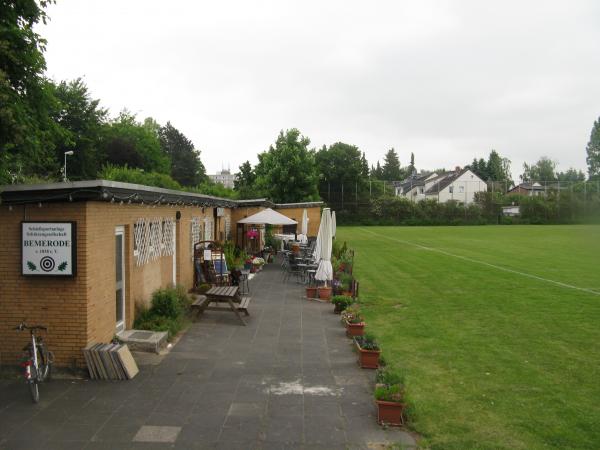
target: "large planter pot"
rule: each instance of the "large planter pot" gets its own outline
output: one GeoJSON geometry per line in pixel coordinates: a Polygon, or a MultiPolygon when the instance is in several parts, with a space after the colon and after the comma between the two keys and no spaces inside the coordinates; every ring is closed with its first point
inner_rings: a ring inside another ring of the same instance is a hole
{"type": "Polygon", "coordinates": [[[332,294],[332,288],[330,287],[320,287],[322,288],[318,288],[318,293],[319,299],[330,301],[332,294]]]}
{"type": "Polygon", "coordinates": [[[379,424],[393,426],[399,426],[403,425],[403,411],[405,407],[405,404],[398,402],[392,402],[380,400],[375,400],[378,408],[378,418],[377,420],[379,424]]]}
{"type": "Polygon", "coordinates": [[[363,336],[364,334],[364,330],[365,322],[355,323],[346,322],[346,335],[349,337],[359,336],[363,336]]]}
{"type": "Polygon", "coordinates": [[[358,353],[358,362],[361,368],[377,369],[379,366],[379,360],[380,350],[368,350],[364,349],[359,346],[358,342],[355,341],[358,353]]]}
{"type": "Polygon", "coordinates": [[[339,314],[345,310],[346,306],[345,304],[340,303],[336,303],[334,307],[334,313],[339,314]]]}
{"type": "Polygon", "coordinates": [[[315,287],[306,287],[306,297],[310,299],[318,298],[317,297],[317,288],[315,287]]]}

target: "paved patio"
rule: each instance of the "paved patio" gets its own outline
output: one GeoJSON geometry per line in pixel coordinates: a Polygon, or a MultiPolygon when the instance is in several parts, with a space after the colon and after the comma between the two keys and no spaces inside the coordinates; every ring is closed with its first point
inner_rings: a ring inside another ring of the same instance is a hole
{"type": "Polygon", "coordinates": [[[373,400],[373,371],[358,368],[351,344],[331,305],[305,300],[303,286],[291,281],[283,285],[278,265],[269,265],[251,281],[252,301],[246,327],[241,326],[233,314],[209,311],[193,324],[169,354],[158,364],[141,366],[140,374],[134,380],[118,382],[55,380],[41,386],[41,401],[37,406],[32,404],[25,386],[20,382],[0,381],[0,449],[53,449],[222,448],[226,449],[341,448],[381,448],[393,443],[412,448],[415,440],[408,434],[397,429],[383,429],[376,424],[373,400]]]}

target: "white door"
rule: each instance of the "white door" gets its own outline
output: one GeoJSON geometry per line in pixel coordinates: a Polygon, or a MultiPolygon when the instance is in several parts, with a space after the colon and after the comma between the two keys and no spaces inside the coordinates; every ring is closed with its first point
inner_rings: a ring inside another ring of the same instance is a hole
{"type": "Polygon", "coordinates": [[[177,228],[176,223],[173,223],[173,230],[172,234],[173,246],[172,267],[173,281],[172,281],[174,286],[176,286],[177,282],[176,271],[176,260],[177,262],[176,253],[176,236],[177,228]]]}
{"type": "Polygon", "coordinates": [[[125,330],[125,279],[124,256],[124,227],[120,226],[115,228],[115,257],[116,279],[116,305],[116,331],[119,332],[125,330]]]}

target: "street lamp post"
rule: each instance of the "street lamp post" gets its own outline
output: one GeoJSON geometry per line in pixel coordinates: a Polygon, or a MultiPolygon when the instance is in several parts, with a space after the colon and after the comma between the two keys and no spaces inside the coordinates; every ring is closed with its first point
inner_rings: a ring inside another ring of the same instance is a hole
{"type": "Polygon", "coordinates": [[[68,151],[64,152],[64,157],[63,176],[63,181],[65,182],[69,181],[67,179],[67,156],[70,156],[74,154],[74,151],[68,151]]]}

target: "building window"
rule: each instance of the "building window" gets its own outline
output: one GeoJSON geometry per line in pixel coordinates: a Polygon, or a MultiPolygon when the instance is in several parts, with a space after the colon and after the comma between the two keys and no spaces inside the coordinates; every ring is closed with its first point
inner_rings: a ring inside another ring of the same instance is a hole
{"type": "Polygon", "coordinates": [[[419,194],[423,194],[424,193],[424,189],[423,187],[419,187],[419,194]]]}
{"type": "Polygon", "coordinates": [[[464,193],[464,186],[459,186],[459,193],[464,193]]]}
{"type": "Polygon", "coordinates": [[[451,186],[449,188],[449,193],[453,194],[454,189],[453,188],[455,187],[451,186]]]}

